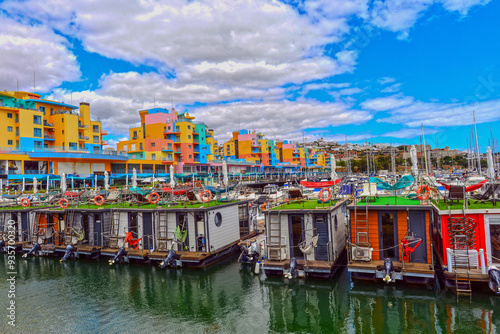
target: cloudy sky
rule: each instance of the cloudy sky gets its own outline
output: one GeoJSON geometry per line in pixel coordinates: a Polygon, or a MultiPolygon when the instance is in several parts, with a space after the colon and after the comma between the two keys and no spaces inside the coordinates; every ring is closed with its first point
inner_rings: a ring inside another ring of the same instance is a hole
{"type": "Polygon", "coordinates": [[[11,1],[0,2],[0,90],[16,90],[18,80],[21,89],[33,91],[33,73],[36,73],[36,93],[68,103],[90,102],[93,115],[100,118],[112,144],[128,135],[128,128],[139,123],[138,111],[155,106],[187,111],[216,131],[219,141],[228,140],[232,131],[246,129],[261,131],[272,139],[303,139],[317,139],[362,142],[372,138],[374,142],[419,143],[422,124],[428,144],[464,149],[475,109],[481,149],[486,150],[491,128],[495,137],[500,136],[500,0],[292,0],[278,1],[254,0],[82,1],[46,0],[11,1]]]}

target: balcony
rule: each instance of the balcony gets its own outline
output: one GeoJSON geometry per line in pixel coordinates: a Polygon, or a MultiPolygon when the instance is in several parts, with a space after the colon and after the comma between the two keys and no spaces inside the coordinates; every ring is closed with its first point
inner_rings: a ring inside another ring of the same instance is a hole
{"type": "Polygon", "coordinates": [[[89,137],[87,136],[80,136],[78,137],[80,141],[85,141],[89,140],[89,137]]]}
{"type": "Polygon", "coordinates": [[[52,128],[56,127],[54,125],[54,123],[50,123],[46,121],[44,121],[43,126],[45,127],[52,128]]]}
{"type": "Polygon", "coordinates": [[[104,136],[108,135],[108,132],[105,130],[101,130],[101,135],[104,136]]]}
{"type": "Polygon", "coordinates": [[[54,135],[52,135],[44,134],[44,139],[47,140],[51,140],[51,141],[55,140],[55,139],[54,135]]]}
{"type": "Polygon", "coordinates": [[[174,162],[174,159],[173,158],[163,157],[161,158],[162,162],[166,163],[170,162],[174,162]]]}
{"type": "Polygon", "coordinates": [[[181,154],[183,153],[179,150],[177,150],[173,153],[176,154],[181,154]]]}
{"type": "Polygon", "coordinates": [[[83,129],[87,129],[88,127],[88,125],[84,125],[79,123],[78,126],[78,128],[83,129]]]}
{"type": "Polygon", "coordinates": [[[107,141],[106,141],[102,141],[100,145],[104,146],[109,144],[108,143],[107,141]]]}
{"type": "Polygon", "coordinates": [[[168,152],[173,152],[173,151],[172,147],[162,147],[161,151],[168,152]]]}
{"type": "Polygon", "coordinates": [[[179,134],[181,133],[180,130],[164,130],[164,135],[173,134],[179,134]]]}

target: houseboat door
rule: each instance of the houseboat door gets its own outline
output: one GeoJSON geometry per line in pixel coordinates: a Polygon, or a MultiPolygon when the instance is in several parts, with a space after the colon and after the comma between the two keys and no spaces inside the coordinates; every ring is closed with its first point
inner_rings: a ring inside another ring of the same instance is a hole
{"type": "MultiPolygon", "coordinates": [[[[410,235],[416,238],[421,238],[422,240],[421,244],[411,253],[410,258],[411,262],[422,263],[427,263],[427,259],[426,230],[426,211],[409,211],[409,223],[410,235]]],[[[414,244],[409,246],[414,247],[414,244]]]]}
{"type": "MultiPolygon", "coordinates": [[[[177,213],[177,226],[178,226],[181,233],[186,233],[186,237],[184,243],[184,249],[190,250],[189,249],[189,239],[188,222],[188,218],[186,213],[177,213]]],[[[181,251],[182,247],[179,243],[178,250],[181,251]]]]}
{"type": "Polygon", "coordinates": [[[143,234],[142,239],[143,249],[148,250],[152,249],[153,243],[153,238],[152,240],[153,232],[153,224],[152,213],[146,212],[147,213],[143,213],[143,234]]]}
{"type": "Polygon", "coordinates": [[[24,212],[22,212],[21,215],[21,225],[23,236],[22,241],[30,241],[30,233],[28,219],[28,213],[24,212]]]}
{"type": "Polygon", "coordinates": [[[84,232],[84,241],[81,243],[86,244],[90,244],[89,231],[89,214],[84,213],[84,214],[81,215],[81,226],[84,232]]]}
{"type": "Polygon", "coordinates": [[[294,257],[297,258],[304,258],[303,254],[298,247],[299,243],[304,240],[304,226],[303,215],[289,215],[289,228],[290,234],[289,238],[290,248],[290,258],[294,257]]]}
{"type": "Polygon", "coordinates": [[[485,216],[486,225],[486,245],[488,257],[488,264],[493,265],[500,266],[500,218],[496,217],[491,217],[485,216]]]}
{"type": "Polygon", "coordinates": [[[93,238],[93,245],[96,246],[101,246],[101,240],[102,222],[102,218],[101,214],[96,214],[94,215],[93,238]]]}
{"type": "Polygon", "coordinates": [[[319,235],[316,249],[316,253],[315,260],[318,261],[328,261],[328,251],[327,246],[329,238],[328,235],[328,228],[327,219],[326,215],[315,215],[315,231],[314,235],[319,235]]]}
{"type": "Polygon", "coordinates": [[[398,238],[397,223],[397,212],[393,211],[379,211],[378,214],[379,239],[380,259],[383,260],[389,258],[393,260],[398,261],[399,257],[399,247],[393,247],[399,244],[398,238]]]}

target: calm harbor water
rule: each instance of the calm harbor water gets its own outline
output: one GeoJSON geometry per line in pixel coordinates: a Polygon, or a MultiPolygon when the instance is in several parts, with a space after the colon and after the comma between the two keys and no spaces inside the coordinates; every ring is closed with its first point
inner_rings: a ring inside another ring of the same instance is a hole
{"type": "MultiPolygon", "coordinates": [[[[16,304],[16,328],[7,325],[7,283],[3,278],[0,284],[0,304],[1,310],[0,333],[237,333],[470,333],[500,333],[500,298],[486,293],[476,293],[470,303],[467,297],[458,302],[454,296],[436,287],[413,287],[351,282],[345,269],[330,282],[312,281],[287,282],[280,279],[271,279],[255,275],[248,270],[241,270],[234,258],[208,270],[163,270],[151,265],[123,265],[109,266],[106,261],[70,261],[62,264],[55,258],[34,258],[26,260],[17,257],[16,304]]],[[[6,259],[2,254],[0,258],[0,278],[7,276],[6,259]]]]}

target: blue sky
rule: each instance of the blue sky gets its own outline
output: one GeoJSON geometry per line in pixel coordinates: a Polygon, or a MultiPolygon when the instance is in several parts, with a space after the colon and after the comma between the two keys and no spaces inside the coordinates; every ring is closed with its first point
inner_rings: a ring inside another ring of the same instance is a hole
{"type": "Polygon", "coordinates": [[[90,102],[93,115],[101,119],[112,144],[128,135],[128,128],[139,123],[138,111],[148,108],[174,105],[177,110],[186,110],[215,130],[217,138],[223,142],[229,138],[231,131],[243,128],[261,131],[272,139],[302,139],[302,130],[309,140],[320,138],[327,140],[361,142],[366,141],[419,144],[422,124],[428,144],[464,149],[475,109],[481,151],[486,151],[491,130],[495,138],[500,137],[500,38],[500,1],[478,0],[395,0],[383,1],[349,0],[258,1],[254,0],[200,1],[174,0],[166,1],[81,1],[74,3],[29,0],[0,2],[0,88],[14,91],[18,79],[21,89],[33,91],[33,73],[36,73],[36,91],[46,97],[73,103],[90,102]]]}

